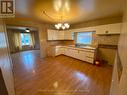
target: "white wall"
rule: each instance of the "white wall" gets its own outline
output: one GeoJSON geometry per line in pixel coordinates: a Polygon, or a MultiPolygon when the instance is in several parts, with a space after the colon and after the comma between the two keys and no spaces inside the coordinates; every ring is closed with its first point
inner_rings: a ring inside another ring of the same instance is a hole
{"type": "Polygon", "coordinates": [[[127,1],[126,4],[124,12],[123,23],[122,30],[120,31],[122,31],[119,43],[119,48],[118,49],[121,61],[121,62],[123,66],[123,70],[121,78],[119,85],[119,95],[127,95],[127,1]]]}
{"type": "Polygon", "coordinates": [[[118,78],[117,67],[116,61],[117,63],[117,58],[116,60],[113,73],[113,79],[111,88],[111,92],[110,95],[127,95],[127,4],[125,7],[123,19],[121,34],[118,48],[118,53],[120,57],[120,58],[123,68],[122,74],[119,82],[118,78]]]}
{"type": "Polygon", "coordinates": [[[12,66],[8,51],[8,47],[6,33],[6,28],[2,20],[0,20],[0,68],[1,68],[5,83],[7,90],[9,95],[15,95],[14,88],[14,84],[12,70],[12,66]]]}

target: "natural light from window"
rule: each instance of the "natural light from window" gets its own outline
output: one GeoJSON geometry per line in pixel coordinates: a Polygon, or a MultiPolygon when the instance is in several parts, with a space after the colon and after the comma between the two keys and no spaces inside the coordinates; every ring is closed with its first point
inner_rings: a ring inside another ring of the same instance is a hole
{"type": "Polygon", "coordinates": [[[77,44],[92,44],[92,32],[78,32],[77,35],[77,44]]]}
{"type": "Polygon", "coordinates": [[[22,46],[26,45],[30,45],[30,34],[28,33],[21,33],[21,38],[22,46]]]}

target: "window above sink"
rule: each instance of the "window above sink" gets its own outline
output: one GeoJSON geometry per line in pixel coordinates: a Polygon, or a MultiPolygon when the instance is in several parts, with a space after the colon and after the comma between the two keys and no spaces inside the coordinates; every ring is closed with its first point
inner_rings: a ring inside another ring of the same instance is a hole
{"type": "Polygon", "coordinates": [[[90,45],[92,44],[92,36],[93,32],[79,32],[77,33],[77,37],[76,44],[90,45]]]}

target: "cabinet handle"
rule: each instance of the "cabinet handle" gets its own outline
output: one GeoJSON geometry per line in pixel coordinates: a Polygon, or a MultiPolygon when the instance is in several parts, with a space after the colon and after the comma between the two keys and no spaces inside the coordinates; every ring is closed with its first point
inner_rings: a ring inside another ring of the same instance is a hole
{"type": "Polygon", "coordinates": [[[109,33],[109,31],[105,31],[105,33],[109,33]]]}

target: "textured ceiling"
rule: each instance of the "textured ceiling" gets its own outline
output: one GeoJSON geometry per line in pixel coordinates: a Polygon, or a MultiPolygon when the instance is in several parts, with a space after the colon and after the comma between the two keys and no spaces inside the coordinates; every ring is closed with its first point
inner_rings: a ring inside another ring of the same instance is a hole
{"type": "Polygon", "coordinates": [[[50,23],[62,22],[77,23],[90,20],[102,18],[109,17],[117,16],[122,15],[123,3],[125,3],[121,0],[16,0],[16,11],[17,15],[16,16],[27,18],[30,18],[38,20],[43,22],[50,23]]]}

